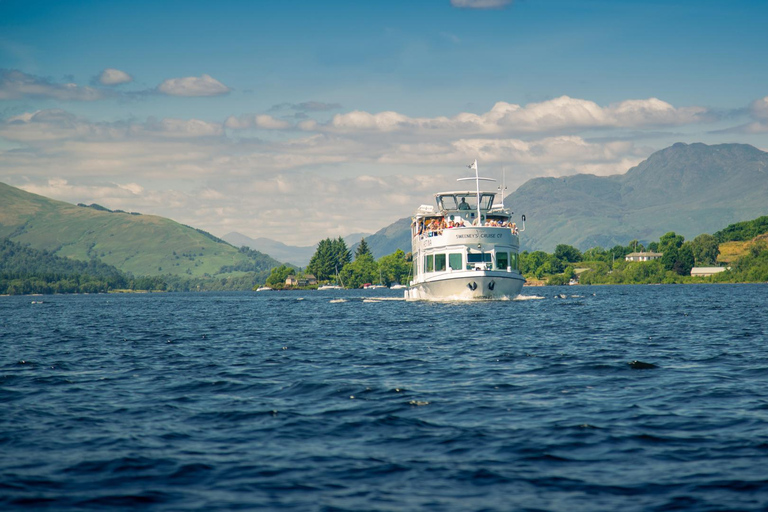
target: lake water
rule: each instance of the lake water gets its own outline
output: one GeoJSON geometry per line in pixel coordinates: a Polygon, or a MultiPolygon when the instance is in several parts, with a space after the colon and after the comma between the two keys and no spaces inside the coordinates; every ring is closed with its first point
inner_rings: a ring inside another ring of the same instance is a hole
{"type": "Polygon", "coordinates": [[[405,303],[401,291],[357,291],[0,297],[0,509],[47,508],[52,510],[95,509],[210,510],[545,510],[549,511],[764,510],[768,507],[768,285],[669,286],[524,288],[525,300],[479,303],[405,303]]]}

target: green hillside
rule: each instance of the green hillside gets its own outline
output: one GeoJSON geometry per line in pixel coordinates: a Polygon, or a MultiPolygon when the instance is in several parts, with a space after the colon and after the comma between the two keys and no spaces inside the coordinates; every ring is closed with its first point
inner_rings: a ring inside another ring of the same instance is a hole
{"type": "Polygon", "coordinates": [[[206,233],[162,217],[108,210],[97,205],[79,206],[46,198],[0,183],[0,237],[57,255],[85,261],[96,258],[125,272],[147,276],[167,274],[190,277],[199,277],[268,270],[280,263],[266,255],[237,248],[206,233]]]}

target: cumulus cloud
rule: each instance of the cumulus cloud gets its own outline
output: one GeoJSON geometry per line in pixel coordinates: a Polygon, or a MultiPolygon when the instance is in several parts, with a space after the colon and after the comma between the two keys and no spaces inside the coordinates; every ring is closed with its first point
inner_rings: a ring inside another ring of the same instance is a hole
{"type": "Polygon", "coordinates": [[[65,101],[92,101],[105,98],[105,92],[92,88],[79,86],[74,83],[54,83],[48,79],[28,74],[17,70],[1,69],[0,74],[0,100],[12,100],[26,98],[50,98],[65,101]]]}
{"type": "Polygon", "coordinates": [[[444,135],[448,133],[461,134],[543,133],[552,131],[603,128],[631,128],[651,126],[679,125],[699,122],[706,119],[707,110],[701,107],[688,107],[676,108],[660,99],[629,100],[602,107],[591,101],[564,96],[554,99],[522,106],[505,102],[498,102],[485,114],[461,113],[453,117],[414,118],[395,112],[390,111],[373,114],[362,111],[354,111],[335,115],[327,124],[319,125],[311,121],[298,125],[304,130],[323,130],[340,133],[348,133],[360,131],[379,132],[403,132],[444,135]]]}
{"type": "Polygon", "coordinates": [[[453,7],[469,9],[502,9],[511,4],[513,0],[451,0],[451,4],[453,7]]]}
{"type": "MultiPolygon", "coordinates": [[[[480,160],[484,175],[499,176],[504,165],[511,191],[531,177],[588,173],[602,175],[622,173],[649,155],[652,150],[620,137],[645,133],[654,127],[707,122],[709,112],[699,107],[677,107],[655,98],[623,101],[607,105],[565,96],[524,106],[500,101],[486,112],[417,118],[395,111],[372,113],[357,111],[339,113],[326,122],[307,119],[297,125],[268,114],[232,115],[223,122],[173,118],[95,122],[60,109],[28,111],[0,121],[0,171],[8,184],[23,184],[27,190],[71,202],[97,202],[110,208],[159,214],[219,235],[232,231],[279,239],[287,243],[310,245],[325,237],[378,229],[390,222],[411,213],[413,206],[429,201],[436,190],[454,187],[472,160],[480,160]],[[613,136],[589,140],[581,134],[598,128],[613,136]],[[296,222],[296,209],[300,210],[302,222],[296,222]],[[261,130],[256,138],[249,130],[261,130]]],[[[766,99],[755,101],[750,108],[755,122],[765,121],[766,99]]],[[[322,111],[319,105],[303,105],[307,110],[322,111]]]]}
{"type": "Polygon", "coordinates": [[[98,83],[108,86],[113,86],[131,82],[133,79],[128,73],[114,68],[107,68],[98,76],[98,83]]]}
{"type": "Polygon", "coordinates": [[[209,75],[204,74],[199,77],[190,77],[174,78],[166,80],[159,85],[156,89],[161,93],[174,96],[198,97],[199,96],[215,96],[227,94],[231,91],[231,89],[209,75]]]}

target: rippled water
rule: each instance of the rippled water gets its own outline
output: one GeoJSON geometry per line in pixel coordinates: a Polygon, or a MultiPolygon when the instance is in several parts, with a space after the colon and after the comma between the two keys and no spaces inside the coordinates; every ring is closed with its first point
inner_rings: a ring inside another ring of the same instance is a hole
{"type": "Polygon", "coordinates": [[[405,303],[400,292],[359,291],[0,297],[0,508],[205,510],[238,509],[337,510],[765,510],[768,503],[768,285],[711,285],[691,286],[524,288],[527,300],[479,303],[405,303]],[[635,359],[654,366],[645,369],[627,364],[635,359]]]}

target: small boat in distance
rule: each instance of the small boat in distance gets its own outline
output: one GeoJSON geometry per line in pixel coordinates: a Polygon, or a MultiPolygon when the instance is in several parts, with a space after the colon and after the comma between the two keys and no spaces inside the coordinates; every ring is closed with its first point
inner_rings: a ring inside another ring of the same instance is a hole
{"type": "Polygon", "coordinates": [[[338,285],[332,284],[327,284],[318,287],[317,290],[323,291],[324,290],[342,290],[343,288],[344,287],[338,285]]]}
{"type": "Polygon", "coordinates": [[[271,287],[267,286],[263,286],[256,289],[257,292],[269,291],[273,291],[273,289],[271,287]]]}
{"type": "Polygon", "coordinates": [[[405,289],[407,288],[407,286],[402,284],[397,283],[393,283],[390,287],[390,289],[394,290],[405,289]]]}
{"type": "Polygon", "coordinates": [[[519,270],[519,242],[517,225],[512,220],[512,212],[503,205],[503,190],[500,204],[495,203],[496,192],[480,191],[480,181],[495,181],[494,179],[480,177],[476,161],[469,168],[475,171],[475,176],[458,180],[470,180],[476,183],[475,189],[435,193],[436,206],[422,205],[415,212],[411,224],[413,267],[413,278],[404,294],[405,300],[446,300],[511,299],[519,295],[525,280],[519,270]]]}

